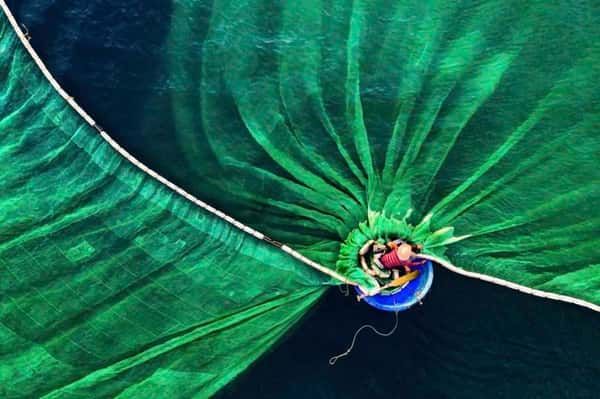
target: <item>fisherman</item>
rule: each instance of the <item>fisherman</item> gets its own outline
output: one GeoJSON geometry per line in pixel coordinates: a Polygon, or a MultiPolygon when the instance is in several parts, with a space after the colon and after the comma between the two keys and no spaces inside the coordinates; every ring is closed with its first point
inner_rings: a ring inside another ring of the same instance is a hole
{"type": "Polygon", "coordinates": [[[422,245],[416,245],[414,246],[402,240],[395,240],[385,244],[388,249],[384,254],[378,256],[374,255],[374,262],[379,266],[386,270],[392,270],[394,280],[399,277],[399,271],[402,267],[406,274],[410,273],[412,268],[426,263],[426,260],[420,259],[415,251],[419,252],[422,248],[422,245]]]}
{"type": "Polygon", "coordinates": [[[411,268],[424,264],[427,260],[419,259],[417,253],[421,251],[423,247],[422,245],[412,245],[400,239],[398,239],[383,245],[371,240],[362,247],[359,253],[362,267],[369,275],[382,278],[388,278],[391,276],[394,280],[399,278],[401,268],[407,274],[411,273],[411,268]],[[372,250],[373,256],[373,263],[369,266],[366,261],[366,255],[369,250],[372,250]]]}

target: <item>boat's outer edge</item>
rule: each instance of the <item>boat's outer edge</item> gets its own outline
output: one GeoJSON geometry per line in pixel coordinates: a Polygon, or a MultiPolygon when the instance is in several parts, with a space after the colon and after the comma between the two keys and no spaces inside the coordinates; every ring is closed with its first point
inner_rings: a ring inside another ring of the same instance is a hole
{"type": "Polygon", "coordinates": [[[346,284],[353,285],[358,285],[357,283],[348,279],[342,275],[306,257],[293,249],[274,240],[244,224],[221,211],[200,200],[183,189],[162,176],[141,162],[129,153],[114,140],[109,135],[104,129],[97,124],[91,116],[80,107],[73,97],[66,92],[54,78],[33,48],[4,0],[0,0],[0,6],[21,42],[40,70],[52,86],[69,105],[91,126],[96,129],[104,140],[119,154],[142,171],[170,189],[206,211],[227,222],[258,239],[267,243],[273,245],[306,265],[346,284]]]}
{"type": "MultiPolygon", "coordinates": [[[[58,83],[50,73],[29,42],[4,0],[0,0],[0,5],[18,37],[36,64],[53,87],[86,122],[98,130],[101,136],[122,156],[141,170],[201,208],[222,219],[260,240],[273,244],[286,253],[309,266],[346,284],[358,286],[360,285],[334,271],[309,259],[286,245],[281,245],[263,234],[247,226],[188,193],[139,161],[118,144],[100,127],[96,123],[58,83]]],[[[513,289],[528,294],[540,297],[569,303],[584,307],[600,313],[600,306],[584,300],[568,296],[535,289],[495,277],[465,270],[450,263],[443,259],[431,256],[423,256],[458,274],[513,289]]],[[[363,288],[364,292],[368,290],[363,288]]]]}

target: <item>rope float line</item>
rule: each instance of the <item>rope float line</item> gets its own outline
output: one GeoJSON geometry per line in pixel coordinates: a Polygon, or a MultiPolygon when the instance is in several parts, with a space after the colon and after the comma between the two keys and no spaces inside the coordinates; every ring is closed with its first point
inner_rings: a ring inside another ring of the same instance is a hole
{"type": "MultiPolygon", "coordinates": [[[[279,248],[291,256],[312,268],[346,284],[360,287],[364,291],[370,294],[375,291],[366,290],[359,284],[332,270],[308,258],[284,244],[280,243],[249,227],[195,197],[162,176],[139,161],[113,140],[104,130],[101,126],[96,123],[58,83],[50,73],[29,42],[29,34],[25,35],[4,0],[0,0],[0,6],[21,42],[40,70],[53,87],[84,120],[98,131],[104,140],[122,156],[141,170],[154,178],[167,187],[190,201],[201,208],[222,219],[259,240],[264,241],[279,248]]],[[[540,297],[569,303],[584,307],[600,313],[600,306],[577,298],[535,289],[498,278],[474,272],[471,272],[455,266],[441,258],[423,254],[419,254],[421,258],[428,259],[456,273],[466,277],[477,279],[509,288],[528,294],[540,297]]]]}
{"type": "Polygon", "coordinates": [[[584,300],[564,295],[549,292],[535,289],[512,282],[498,278],[474,272],[471,272],[458,267],[443,259],[434,256],[423,254],[419,254],[419,257],[430,260],[442,266],[451,271],[466,277],[473,278],[505,287],[535,296],[569,303],[584,307],[597,312],[600,312],[600,306],[584,300]]]}

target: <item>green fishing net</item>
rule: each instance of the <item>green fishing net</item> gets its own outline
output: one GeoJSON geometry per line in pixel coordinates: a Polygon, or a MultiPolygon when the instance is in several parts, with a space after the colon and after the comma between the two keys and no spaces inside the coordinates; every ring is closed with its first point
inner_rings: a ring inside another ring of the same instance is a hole
{"type": "Polygon", "coordinates": [[[52,88],[34,65],[4,17],[0,20],[0,78],[2,82],[0,109],[0,293],[0,398],[152,397],[160,385],[162,397],[206,396],[214,392],[270,347],[321,295],[323,277],[272,246],[263,243],[199,208],[148,176],[115,152],[52,88]]]}
{"type": "MultiPolygon", "coordinates": [[[[174,0],[162,69],[172,83],[164,98],[147,100],[162,105],[165,113],[143,115],[146,130],[172,126],[184,168],[157,157],[155,168],[177,181],[197,197],[327,267],[363,282],[350,263],[357,246],[367,237],[406,235],[426,244],[425,250],[463,269],[600,305],[600,216],[596,207],[600,198],[600,89],[600,6],[593,3],[547,2],[250,1],[206,2],[174,0]]],[[[163,397],[209,397],[268,349],[318,300],[326,285],[336,283],[266,242],[260,241],[180,196],[123,158],[59,96],[32,61],[4,15],[0,17],[0,398],[153,397],[159,388],[163,397]]]]}
{"type": "Polygon", "coordinates": [[[487,1],[483,2],[307,1],[272,4],[266,1],[220,2],[212,6],[207,24],[190,23],[206,13],[206,4],[185,2],[174,4],[172,29],[166,44],[165,70],[173,79],[169,100],[160,103],[173,114],[151,119],[149,126],[172,122],[186,167],[177,170],[166,161],[159,168],[189,185],[198,196],[329,267],[337,263],[340,246],[361,223],[374,224],[374,213],[401,220],[412,210],[407,222],[415,226],[425,222],[430,232],[453,227],[449,242],[469,236],[447,248],[446,256],[459,267],[540,289],[600,302],[600,265],[598,200],[600,196],[600,107],[600,46],[600,5],[569,3],[487,1]]]}

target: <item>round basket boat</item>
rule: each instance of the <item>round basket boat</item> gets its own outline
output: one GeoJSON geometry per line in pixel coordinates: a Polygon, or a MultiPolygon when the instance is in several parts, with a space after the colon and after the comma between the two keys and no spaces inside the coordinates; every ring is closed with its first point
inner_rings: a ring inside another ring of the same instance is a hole
{"type": "MultiPolygon", "coordinates": [[[[406,310],[422,300],[430,289],[433,281],[433,267],[430,260],[425,263],[412,269],[421,271],[418,277],[402,286],[389,291],[386,291],[376,295],[364,297],[364,301],[368,304],[380,310],[395,312],[406,310]]],[[[354,287],[359,295],[365,294],[359,287],[354,287]]]]}

